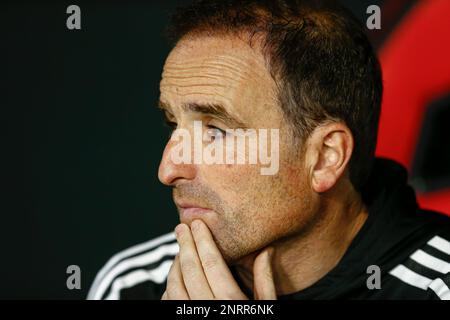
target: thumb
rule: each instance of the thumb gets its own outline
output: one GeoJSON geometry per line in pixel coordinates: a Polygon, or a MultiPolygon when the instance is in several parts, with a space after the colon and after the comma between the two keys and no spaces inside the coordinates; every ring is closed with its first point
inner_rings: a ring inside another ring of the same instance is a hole
{"type": "Polygon", "coordinates": [[[272,261],[273,252],[273,248],[270,247],[263,250],[255,259],[253,267],[254,293],[255,299],[260,300],[273,300],[277,299],[275,286],[273,278],[272,267],[271,265],[272,261]]]}

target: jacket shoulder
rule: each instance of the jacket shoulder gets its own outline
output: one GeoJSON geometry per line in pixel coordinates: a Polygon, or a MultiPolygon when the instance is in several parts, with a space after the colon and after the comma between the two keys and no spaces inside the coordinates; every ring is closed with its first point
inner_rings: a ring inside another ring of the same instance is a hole
{"type": "Polygon", "coordinates": [[[403,296],[412,297],[422,297],[425,299],[431,299],[450,300],[450,232],[446,229],[430,237],[426,243],[412,252],[404,261],[393,268],[389,273],[396,281],[396,290],[391,290],[396,292],[400,295],[396,298],[403,296]]]}

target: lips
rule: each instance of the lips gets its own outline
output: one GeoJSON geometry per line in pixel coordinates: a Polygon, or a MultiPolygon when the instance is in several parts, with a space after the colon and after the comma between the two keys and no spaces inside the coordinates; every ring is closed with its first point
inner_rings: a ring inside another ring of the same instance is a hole
{"type": "Polygon", "coordinates": [[[205,208],[198,204],[182,201],[175,201],[176,204],[179,209],[181,217],[185,219],[194,219],[202,216],[212,211],[210,208],[205,208]]]}

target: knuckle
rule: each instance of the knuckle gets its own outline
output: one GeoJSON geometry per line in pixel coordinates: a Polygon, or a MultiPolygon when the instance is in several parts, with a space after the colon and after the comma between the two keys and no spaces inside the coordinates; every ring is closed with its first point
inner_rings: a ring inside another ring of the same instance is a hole
{"type": "Polygon", "coordinates": [[[211,270],[215,268],[219,265],[219,260],[217,256],[213,254],[207,253],[202,260],[202,265],[205,270],[211,270]]]}
{"type": "Polygon", "coordinates": [[[263,280],[266,282],[264,283],[272,282],[272,274],[270,270],[265,270],[265,272],[263,274],[263,280]]]}
{"type": "Polygon", "coordinates": [[[197,265],[193,257],[188,256],[181,260],[181,266],[184,274],[185,272],[191,274],[192,274],[196,272],[198,268],[197,269],[197,265]]]}

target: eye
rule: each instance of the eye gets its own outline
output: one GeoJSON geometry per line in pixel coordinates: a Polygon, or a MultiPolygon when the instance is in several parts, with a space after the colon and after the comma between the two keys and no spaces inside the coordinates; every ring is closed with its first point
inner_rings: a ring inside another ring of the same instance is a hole
{"type": "Polygon", "coordinates": [[[217,127],[211,125],[207,125],[207,131],[208,135],[212,137],[213,139],[217,139],[222,138],[226,136],[226,131],[217,127]]]}

